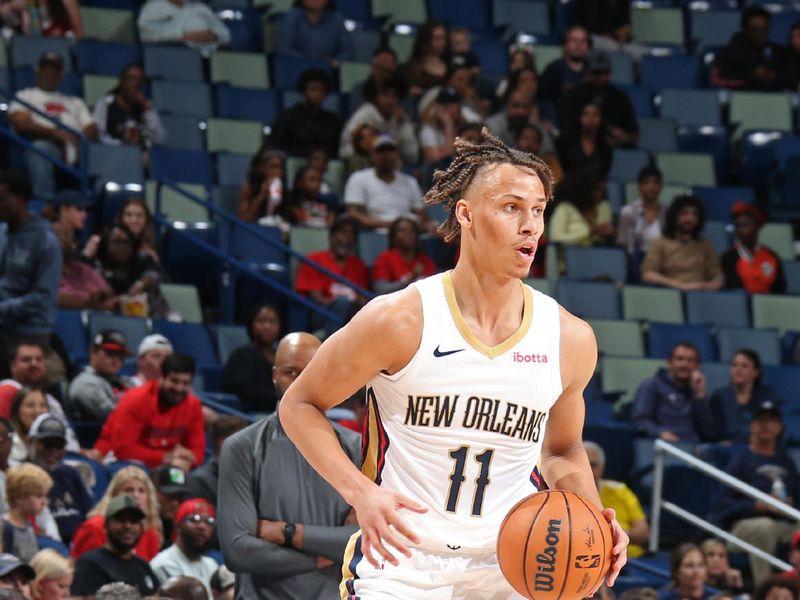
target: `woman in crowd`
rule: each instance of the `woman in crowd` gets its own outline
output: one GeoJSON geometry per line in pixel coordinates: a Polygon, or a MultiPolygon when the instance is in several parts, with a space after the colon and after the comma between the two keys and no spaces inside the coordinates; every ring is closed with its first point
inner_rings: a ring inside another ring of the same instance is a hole
{"type": "Polygon", "coordinates": [[[282,151],[271,149],[260,149],[252,159],[246,180],[240,188],[239,197],[238,217],[245,221],[253,223],[266,216],[274,216],[283,199],[285,168],[285,156],[282,151]]]}
{"type": "Polygon", "coordinates": [[[243,403],[243,410],[250,412],[270,412],[274,410],[277,398],[272,379],[272,369],[275,358],[275,348],[280,336],[282,324],[280,314],[274,306],[262,303],[253,310],[248,321],[247,327],[250,343],[238,348],[231,353],[224,367],[222,377],[222,387],[225,392],[237,395],[243,403]]]}
{"type": "Polygon", "coordinates": [[[355,128],[352,133],[352,154],[346,157],[345,162],[345,169],[348,176],[354,172],[371,167],[371,161],[370,156],[377,130],[369,124],[364,123],[355,128]]]}
{"type": "MultiPolygon", "coordinates": [[[[47,204],[41,214],[52,223],[53,230],[59,237],[63,236],[69,242],[71,249],[78,250],[80,242],[79,237],[85,226],[87,215],[87,210],[92,204],[92,200],[76,190],[63,190],[57,193],[52,203],[47,204]]],[[[93,235],[89,239],[82,253],[85,258],[90,259],[94,258],[99,240],[99,236],[93,235]]]]}
{"type": "Polygon", "coordinates": [[[64,233],[57,233],[58,237],[61,243],[63,259],[62,275],[58,293],[58,302],[59,308],[78,310],[105,310],[112,311],[116,309],[119,300],[108,283],[92,266],[80,258],[73,245],[70,237],[64,233]]]}
{"type": "Polygon", "coordinates": [[[604,186],[591,169],[582,169],[567,174],[559,184],[556,193],[558,201],[552,214],[548,230],[548,238],[550,242],[568,245],[594,245],[607,244],[613,237],[612,213],[608,201],[604,199],[604,186]]]}
{"type": "Polygon", "coordinates": [[[322,173],[312,166],[305,166],[298,170],[295,176],[293,188],[279,208],[279,213],[282,219],[290,224],[314,228],[328,228],[333,222],[335,218],[335,210],[321,195],[322,173]]]}
{"type": "Polygon", "coordinates": [[[726,544],[719,539],[711,538],[706,540],[702,543],[701,548],[706,558],[707,570],[706,584],[712,587],[737,594],[743,592],[743,584],[742,573],[738,570],[731,567],[728,560],[728,554],[726,544]]]}
{"type": "Polygon", "coordinates": [[[659,600],[704,600],[711,596],[710,592],[706,591],[705,584],[707,569],[705,556],[697,545],[689,543],[684,543],[675,548],[670,557],[670,569],[671,583],[661,590],[659,594],[659,600]]]}
{"type": "Polygon", "coordinates": [[[580,127],[578,136],[574,137],[564,134],[557,140],[556,145],[560,161],[566,173],[579,169],[592,168],[600,177],[604,178],[610,169],[612,154],[611,149],[606,140],[606,135],[600,106],[592,102],[583,106],[580,115],[580,127]]]}
{"type": "Polygon", "coordinates": [[[417,223],[413,220],[405,217],[401,217],[392,222],[389,229],[389,249],[378,255],[374,264],[372,278],[374,291],[381,294],[392,292],[402,289],[412,282],[427,277],[436,273],[436,266],[429,256],[422,250],[419,241],[419,229],[417,223]]]}
{"type": "Polygon", "coordinates": [[[158,264],[160,259],[156,251],[155,231],[151,212],[144,199],[137,197],[131,197],[124,201],[118,210],[114,218],[114,224],[125,226],[132,233],[139,248],[139,252],[144,254],[158,264]]]}
{"type": "Polygon", "coordinates": [[[443,87],[439,92],[435,101],[428,106],[423,113],[421,120],[423,124],[420,130],[419,139],[425,163],[430,165],[451,157],[453,153],[453,145],[459,128],[465,123],[461,112],[462,104],[461,97],[453,88],[443,87]]]}
{"type": "Polygon", "coordinates": [[[429,20],[418,29],[410,57],[405,67],[404,72],[405,79],[409,86],[409,93],[416,98],[430,88],[444,83],[447,72],[447,27],[442,21],[434,20],[429,20]]]}
{"type": "Polygon", "coordinates": [[[706,432],[706,437],[713,440],[744,443],[749,440],[749,427],[754,411],[765,401],[778,402],[771,389],[761,383],[762,375],[762,363],[758,353],[750,349],[743,348],[736,351],[731,360],[729,384],[713,392],[709,401],[717,428],[711,432],[706,432]]]}
{"type": "Polygon", "coordinates": [[[642,258],[647,251],[651,242],[662,235],[662,228],[667,207],[659,202],[662,186],[662,173],[656,166],[645,166],[640,171],[638,175],[639,198],[623,207],[620,214],[616,244],[625,248],[629,256],[642,258]]]}
{"type": "Polygon", "coordinates": [[[500,83],[497,87],[495,94],[498,101],[506,97],[510,86],[510,79],[515,73],[526,67],[534,69],[536,66],[533,53],[530,47],[524,46],[515,46],[510,50],[509,61],[509,70],[508,74],[500,83]]]}
{"type": "Polygon", "coordinates": [[[14,433],[10,458],[12,464],[24,462],[28,457],[28,436],[31,426],[38,416],[48,412],[48,403],[45,394],[41,389],[28,387],[21,387],[12,400],[9,417],[14,433]]]}
{"type": "Polygon", "coordinates": [[[30,584],[31,593],[33,600],[59,600],[71,598],[70,592],[74,571],[71,561],[53,549],[40,550],[29,562],[36,574],[36,578],[30,584]]]}
{"type": "Polygon", "coordinates": [[[111,498],[121,495],[126,495],[133,498],[141,510],[145,512],[144,531],[140,540],[134,550],[134,554],[147,561],[152,560],[159,551],[162,543],[161,524],[159,514],[159,507],[154,486],[145,471],[135,466],[129,466],[118,471],[112,479],[103,497],[87,516],[87,520],[79,527],[73,538],[71,550],[72,559],[76,559],[90,550],[103,546],[106,542],[105,521],[105,512],[111,498]]]}

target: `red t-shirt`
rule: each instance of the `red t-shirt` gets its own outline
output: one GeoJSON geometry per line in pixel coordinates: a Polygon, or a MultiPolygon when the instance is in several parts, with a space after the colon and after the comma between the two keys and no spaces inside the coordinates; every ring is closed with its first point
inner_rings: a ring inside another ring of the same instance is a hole
{"type": "MultiPolygon", "coordinates": [[[[71,557],[76,560],[86,552],[104,546],[106,542],[105,519],[103,515],[95,515],[84,521],[76,531],[73,538],[70,553],[71,557]]],[[[160,552],[160,536],[155,530],[149,528],[144,530],[142,536],[133,551],[135,555],[149,562],[160,552]]]]}
{"type": "Polygon", "coordinates": [[[742,282],[743,286],[748,292],[753,293],[767,294],[771,292],[778,274],[779,264],[779,259],[768,249],[758,246],[753,254],[751,262],[740,258],[736,265],[736,270],[742,282]]]}
{"type": "MultiPolygon", "coordinates": [[[[354,256],[348,256],[343,266],[338,264],[329,250],[324,250],[307,255],[308,259],[345,278],[355,284],[364,288],[368,288],[368,269],[361,258],[354,256]]],[[[350,296],[349,288],[335,281],[328,276],[303,263],[299,268],[296,279],[296,290],[301,293],[307,293],[313,291],[321,291],[327,300],[331,300],[335,297],[342,295],[350,296]]]]}
{"type": "Polygon", "coordinates": [[[381,280],[382,281],[394,282],[399,281],[408,276],[412,275],[416,266],[421,264],[422,270],[422,276],[427,277],[436,273],[436,267],[432,260],[424,252],[420,252],[410,260],[406,260],[396,249],[389,249],[379,254],[373,267],[373,281],[381,280]]]}
{"type": "Polygon", "coordinates": [[[0,416],[7,419],[9,418],[11,406],[14,397],[21,387],[5,383],[0,386],[0,416]]]}

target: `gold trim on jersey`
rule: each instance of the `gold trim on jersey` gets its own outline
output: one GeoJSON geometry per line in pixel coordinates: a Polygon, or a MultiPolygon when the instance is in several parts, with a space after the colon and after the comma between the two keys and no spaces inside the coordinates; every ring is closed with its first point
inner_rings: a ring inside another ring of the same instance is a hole
{"type": "Polygon", "coordinates": [[[377,420],[375,414],[375,408],[369,396],[367,399],[367,436],[366,448],[363,457],[361,470],[364,475],[372,481],[376,481],[378,470],[378,458],[380,443],[377,420]]]}
{"type": "Polygon", "coordinates": [[[343,557],[342,570],[342,577],[339,588],[341,600],[347,600],[352,597],[347,588],[348,581],[352,582],[355,578],[355,573],[353,573],[350,567],[354,557],[358,539],[361,534],[361,530],[358,530],[350,537],[345,549],[343,557]]]}
{"type": "Polygon", "coordinates": [[[511,336],[504,341],[494,346],[489,346],[481,341],[469,328],[462,314],[458,305],[452,280],[452,271],[443,274],[442,281],[446,299],[451,315],[458,330],[466,342],[477,351],[492,359],[505,353],[517,344],[527,334],[532,322],[532,295],[530,290],[521,282],[524,300],[523,314],[520,326],[511,336]]]}

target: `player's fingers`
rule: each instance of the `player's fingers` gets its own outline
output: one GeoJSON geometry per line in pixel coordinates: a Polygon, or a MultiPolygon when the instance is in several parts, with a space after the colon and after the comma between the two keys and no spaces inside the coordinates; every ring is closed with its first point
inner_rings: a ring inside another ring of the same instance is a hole
{"type": "Polygon", "coordinates": [[[420,538],[401,516],[396,514],[389,520],[394,529],[409,541],[417,545],[420,542],[420,538]]]}
{"type": "Polygon", "coordinates": [[[613,586],[620,572],[626,563],[627,561],[627,556],[626,552],[622,552],[620,555],[616,556],[612,564],[612,567],[608,575],[606,580],[609,587],[613,586]]]}
{"type": "Polygon", "coordinates": [[[372,550],[372,545],[371,541],[372,537],[366,530],[362,530],[361,545],[361,551],[363,555],[366,559],[369,564],[376,568],[379,568],[379,564],[378,560],[374,556],[372,550]]]}
{"type": "Polygon", "coordinates": [[[382,537],[383,542],[387,544],[399,552],[407,557],[411,557],[411,552],[402,540],[389,528],[382,537]]]}
{"type": "Polygon", "coordinates": [[[428,509],[424,506],[414,501],[407,497],[400,494],[396,494],[395,499],[396,497],[397,508],[406,508],[414,512],[421,513],[425,513],[428,509]]]}
{"type": "Polygon", "coordinates": [[[377,536],[377,539],[374,540],[373,547],[378,554],[380,556],[387,562],[391,563],[392,565],[397,566],[398,562],[394,556],[385,546],[383,542],[383,538],[381,536],[377,536]]]}

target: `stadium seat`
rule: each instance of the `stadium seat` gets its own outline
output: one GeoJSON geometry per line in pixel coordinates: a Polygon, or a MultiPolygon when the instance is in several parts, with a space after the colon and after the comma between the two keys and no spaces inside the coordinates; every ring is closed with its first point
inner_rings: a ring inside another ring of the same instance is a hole
{"type": "Polygon", "coordinates": [[[231,35],[231,41],[225,48],[231,51],[252,52],[259,52],[263,50],[262,23],[261,15],[256,11],[248,7],[234,9],[227,7],[224,9],[216,11],[217,15],[229,30],[231,35]]]}
{"type": "Polygon", "coordinates": [[[609,179],[623,182],[628,181],[636,181],[639,173],[641,169],[650,163],[650,157],[646,151],[635,149],[624,149],[618,148],[613,151],[612,163],[608,177],[609,179]]]}
{"type": "Polygon", "coordinates": [[[139,46],[132,43],[110,42],[82,38],[75,44],[75,53],[77,64],[77,70],[81,73],[91,73],[116,77],[120,75],[124,66],[141,62],[141,54],[139,46]]]}
{"type": "Polygon", "coordinates": [[[625,356],[639,358],[645,358],[645,349],[642,335],[641,326],[638,322],[621,320],[589,319],[588,321],[595,333],[599,351],[602,355],[611,356],[625,356]]]}
{"type": "Polygon", "coordinates": [[[10,66],[15,67],[28,67],[35,68],[42,53],[47,52],[54,52],[60,55],[64,61],[64,73],[68,73],[73,71],[72,57],[71,53],[72,47],[72,40],[68,38],[52,37],[40,37],[16,35],[11,38],[10,55],[11,59],[10,66]]]}
{"type": "MultiPolygon", "coordinates": [[[[13,82],[13,88],[15,91],[36,86],[36,76],[33,68],[27,67],[16,67],[11,70],[11,74],[13,82]]],[[[82,94],[82,84],[81,79],[75,71],[69,73],[65,73],[59,86],[58,90],[63,93],[80,97],[82,94]]]]}
{"type": "Polygon", "coordinates": [[[752,202],[754,198],[754,188],[742,186],[719,186],[715,187],[703,186],[694,186],[691,191],[703,201],[707,219],[712,221],[727,222],[731,220],[731,208],[734,203],[738,201],[752,202]]]}
{"type": "MultiPolygon", "coordinates": [[[[678,196],[687,193],[688,187],[684,185],[668,184],[663,184],[659,199],[659,203],[668,207],[677,195],[678,196]]],[[[632,202],[639,198],[639,190],[637,181],[631,181],[625,184],[625,202],[632,202]]]]}
{"type": "Polygon", "coordinates": [[[63,343],[69,356],[75,361],[79,363],[84,363],[88,355],[88,336],[86,327],[83,320],[83,315],[81,311],[60,309],[57,314],[54,332],[60,339],[63,343]]]}
{"type": "Polygon", "coordinates": [[[789,94],[735,91],[731,93],[729,108],[729,119],[731,124],[737,127],[735,137],[737,138],[744,130],[771,130],[791,132],[793,130],[792,103],[789,94]]]}
{"type": "Polygon", "coordinates": [[[263,54],[225,51],[216,51],[211,54],[210,61],[210,79],[212,83],[226,83],[232,86],[247,88],[269,89],[269,71],[267,59],[263,54]]]}
{"type": "Polygon", "coordinates": [[[608,54],[611,64],[611,80],[613,84],[629,86],[633,85],[635,80],[634,63],[632,56],[624,52],[609,52],[608,54]]]}
{"type": "Polygon", "coordinates": [[[287,259],[282,249],[282,233],[278,227],[256,227],[257,233],[243,229],[237,229],[231,238],[228,252],[233,256],[251,265],[259,270],[265,269],[270,270],[281,270],[285,267],[287,259]]]}
{"type": "Polygon", "coordinates": [[[216,328],[216,339],[220,362],[223,366],[227,361],[231,353],[238,348],[249,343],[250,339],[246,327],[230,325],[218,325],[216,328]]]}
{"type": "Polygon", "coordinates": [[[640,66],[640,79],[641,85],[649,87],[655,90],[660,90],[665,88],[692,89],[699,87],[701,76],[701,62],[699,57],[692,55],[683,55],[678,54],[667,56],[657,56],[647,55],[643,57],[640,66]]]}
{"type": "Polygon", "coordinates": [[[772,388],[781,400],[792,403],[796,406],[796,398],[797,390],[800,389],[800,367],[796,366],[776,366],[766,365],[763,369],[763,377],[764,383],[772,388]]]}
{"type": "Polygon", "coordinates": [[[706,324],[671,324],[650,322],[648,332],[648,357],[657,358],[667,359],[671,354],[672,348],[678,343],[686,341],[690,342],[697,346],[700,351],[700,356],[703,363],[716,361],[717,355],[712,336],[711,327],[706,324]]]}
{"type": "Polygon", "coordinates": [[[572,246],[565,246],[566,277],[573,280],[596,280],[609,281],[619,284],[624,283],[627,278],[627,257],[625,251],[621,248],[611,248],[572,246]]]}
{"type": "Polygon", "coordinates": [[[535,62],[538,70],[541,74],[550,63],[563,57],[563,47],[556,45],[536,45],[534,49],[535,62]]]}
{"type": "MultiPolygon", "coordinates": [[[[428,20],[427,10],[425,0],[411,0],[400,2],[393,0],[371,0],[372,15],[377,18],[385,18],[387,25],[398,23],[408,23],[421,25],[428,20]]],[[[398,57],[401,63],[404,59],[398,57]]]]}
{"type": "Polygon", "coordinates": [[[632,400],[636,390],[644,380],[654,375],[658,369],[664,367],[664,361],[659,359],[605,356],[600,359],[602,388],[603,394],[619,394],[621,402],[632,400]]]}
{"type": "Polygon", "coordinates": [[[159,111],[164,113],[195,117],[201,119],[209,119],[212,115],[211,91],[207,84],[199,82],[155,80],[152,84],[153,103],[158,107],[159,111]]]}
{"type": "Polygon", "coordinates": [[[239,196],[240,186],[225,186],[221,185],[212,188],[212,200],[215,205],[221,209],[235,215],[238,214],[239,196]]]}
{"type": "Polygon", "coordinates": [[[790,294],[800,295],[800,260],[783,260],[782,264],[787,284],[787,288],[786,292],[790,294]]]}
{"type": "Polygon", "coordinates": [[[298,90],[298,80],[302,72],[310,68],[320,68],[330,73],[331,69],[330,65],[326,60],[276,54],[272,58],[272,63],[273,87],[280,90],[298,90]]]}
{"type": "Polygon", "coordinates": [[[726,327],[745,328],[750,327],[749,295],[741,289],[731,291],[692,291],[686,292],[686,304],[688,323],[708,323],[720,327],[726,327]]]}
{"type": "Polygon", "coordinates": [[[768,222],[759,230],[759,242],[764,245],[770,247],[782,260],[791,260],[795,258],[794,241],[792,226],[788,223],[778,223],[768,222]]]}
{"type": "MultiPolygon", "coordinates": [[[[185,223],[208,223],[209,217],[207,209],[193,201],[171,187],[161,186],[161,195],[160,214],[169,221],[185,223]]],[[[158,181],[148,180],[145,186],[145,196],[148,206],[153,213],[157,215],[156,200],[158,193],[158,181]]],[[[177,182],[182,190],[203,199],[207,199],[207,188],[202,185],[181,182],[177,182]]]]}
{"type": "Polygon", "coordinates": [[[188,150],[203,150],[205,147],[205,138],[204,131],[201,127],[201,120],[196,117],[179,115],[164,114],[160,115],[161,121],[167,133],[167,137],[162,146],[169,148],[188,150]]]}
{"type": "Polygon", "coordinates": [[[528,278],[524,280],[524,284],[525,283],[534,289],[544,294],[553,297],[556,288],[548,279],[542,278],[528,278]]]}
{"type": "Polygon", "coordinates": [[[788,330],[800,330],[800,297],[785,295],[753,294],[752,300],[753,328],[776,328],[782,333],[788,330]]]}
{"type": "Polygon", "coordinates": [[[780,215],[786,215],[782,218],[793,219],[800,210],[800,156],[789,156],[785,162],[785,167],[779,170],[775,175],[775,188],[777,193],[772,195],[771,212],[774,218],[781,218],[780,215]]]}
{"type": "MultiPolygon", "coordinates": [[[[588,441],[593,441],[603,447],[606,454],[606,467],[604,473],[606,477],[621,481],[625,481],[628,477],[633,461],[633,440],[635,433],[631,424],[617,421],[612,423],[586,423],[583,434],[583,438],[588,441]]],[[[564,6],[560,2],[558,6],[564,6]]]]}
{"type": "Polygon", "coordinates": [[[781,352],[779,339],[777,331],[773,329],[721,328],[717,334],[720,360],[729,363],[737,350],[744,348],[752,349],[758,353],[764,365],[779,365],[781,361],[781,352]]]}
{"type": "Polygon", "coordinates": [[[698,50],[713,47],[721,47],[727,45],[731,38],[740,28],[741,12],[734,10],[689,10],[689,17],[692,41],[698,50]]]}
{"type": "Polygon", "coordinates": [[[652,90],[646,87],[637,85],[627,85],[617,84],[620,90],[624,91],[628,96],[633,106],[634,112],[637,118],[647,118],[656,116],[655,113],[653,93],[652,90]]]}
{"type": "Polygon", "coordinates": [[[110,329],[116,330],[123,334],[126,340],[126,348],[135,356],[142,339],[150,333],[147,320],[142,318],[117,316],[101,312],[89,312],[88,323],[89,341],[93,340],[96,334],[103,330],[110,329]]]}
{"type": "Polygon", "coordinates": [[[86,39],[96,39],[108,41],[132,43],[137,41],[135,21],[135,12],[130,10],[106,8],[87,6],[80,6],[80,12],[83,28],[83,34],[86,39]]]}
{"type": "Polygon", "coordinates": [[[638,118],[639,130],[639,134],[638,147],[651,153],[655,154],[661,152],[676,152],[678,149],[677,135],[675,122],[669,119],[657,118],[643,118],[638,118]]]}
{"type": "MultiPolygon", "coordinates": [[[[392,32],[388,36],[388,45],[396,53],[397,57],[398,63],[405,63],[409,58],[413,48],[414,40],[414,36],[409,34],[392,32]]],[[[405,3],[399,3],[400,5],[405,3]]]]}
{"type": "MultiPolygon", "coordinates": [[[[359,63],[370,63],[373,53],[381,44],[381,36],[379,31],[364,29],[357,29],[349,33],[353,44],[353,60],[359,63]]],[[[344,93],[344,90],[340,90],[344,93]]]]}
{"type": "Polygon", "coordinates": [[[217,183],[222,186],[239,186],[246,180],[252,158],[249,155],[225,153],[219,153],[217,157],[217,183]]]}
{"type": "Polygon", "coordinates": [[[84,74],[82,78],[83,86],[83,97],[88,107],[91,109],[99,99],[105,96],[117,85],[118,79],[117,77],[102,75],[84,74]]]}
{"type": "Polygon", "coordinates": [[[207,122],[207,147],[210,152],[228,152],[253,155],[260,147],[264,136],[262,126],[259,122],[253,121],[221,119],[212,118],[207,122]]]}
{"type": "Polygon", "coordinates": [[[215,116],[223,118],[258,121],[264,124],[271,125],[275,122],[281,110],[280,96],[277,91],[261,89],[232,87],[226,84],[215,85],[216,111],[215,116]]]}
{"type": "Polygon", "coordinates": [[[620,319],[621,315],[619,291],[615,285],[610,283],[586,282],[576,282],[563,280],[558,283],[557,299],[567,310],[583,318],[608,319],[620,319]]]}
{"type": "Polygon", "coordinates": [[[340,92],[343,94],[348,94],[357,86],[363,82],[369,77],[371,69],[369,63],[343,61],[340,65],[339,77],[340,81],[340,92]]]}
{"type": "Polygon", "coordinates": [[[768,180],[777,162],[776,149],[781,139],[788,134],[778,131],[768,131],[760,130],[754,131],[742,131],[739,141],[739,175],[743,182],[750,185],[761,185],[768,180]]]}
{"type": "Polygon", "coordinates": [[[499,40],[495,39],[473,39],[471,48],[474,53],[479,57],[481,69],[485,74],[505,74],[508,70],[508,52],[505,45],[499,40]]]}
{"type": "Polygon", "coordinates": [[[685,41],[682,13],[680,9],[664,8],[632,8],[631,13],[631,24],[633,36],[638,43],[655,45],[662,44],[667,44],[683,46],[685,41]]]}
{"type": "Polygon", "coordinates": [[[358,236],[358,255],[369,267],[373,266],[378,255],[388,249],[389,240],[387,234],[366,230],[360,232],[358,236]]]}
{"type": "Polygon", "coordinates": [[[659,153],[656,157],[656,164],[661,169],[665,182],[684,184],[688,186],[698,185],[707,186],[714,186],[716,182],[714,164],[711,156],[707,154],[693,153],[659,153]]]}
{"type": "Polygon", "coordinates": [[[141,162],[141,151],[138,147],[125,145],[113,146],[97,143],[90,143],[88,151],[89,163],[89,175],[95,178],[95,190],[101,190],[107,184],[111,182],[121,185],[128,184],[135,184],[142,185],[144,181],[144,175],[141,162]]]}
{"type": "Polygon", "coordinates": [[[673,289],[642,286],[625,285],[622,290],[623,315],[626,320],[638,320],[671,323],[685,323],[681,294],[678,290],[673,289]]]}
{"type": "Polygon", "coordinates": [[[728,132],[725,127],[697,126],[680,126],[678,130],[678,148],[680,152],[690,154],[707,154],[711,156],[713,163],[714,175],[718,180],[723,181],[728,178],[729,165],[731,146],[728,132]]]}
{"type": "Polygon", "coordinates": [[[181,316],[184,322],[191,323],[203,323],[203,315],[197,289],[194,285],[190,285],[167,283],[161,283],[160,288],[171,310],[175,312],[181,316]]]}
{"type": "Polygon", "coordinates": [[[701,366],[701,370],[706,377],[706,389],[712,392],[730,384],[730,365],[722,362],[703,362],[701,366]]]}
{"type": "Polygon", "coordinates": [[[203,69],[202,58],[198,50],[178,46],[144,45],[143,55],[145,72],[149,79],[165,79],[175,81],[203,82],[203,69]]]}
{"type": "MultiPolygon", "coordinates": [[[[291,249],[304,256],[317,251],[324,250],[329,248],[329,236],[327,230],[304,227],[294,227],[290,230],[289,241],[291,249]]],[[[292,281],[301,261],[293,258],[291,262],[292,281]]]]}
{"type": "Polygon", "coordinates": [[[505,27],[508,32],[515,34],[519,32],[543,34],[550,34],[549,8],[547,2],[541,1],[513,0],[495,0],[492,5],[493,13],[493,22],[496,27],[505,27]]]}
{"type": "Polygon", "coordinates": [[[718,90],[663,89],[660,94],[660,116],[672,119],[679,125],[694,126],[721,126],[722,122],[718,90]]]}
{"type": "Polygon", "coordinates": [[[793,26],[800,18],[800,13],[797,12],[797,4],[793,3],[789,5],[789,10],[775,12],[771,15],[770,24],[770,30],[769,39],[773,42],[785,46],[790,42],[790,31],[793,26]]]}
{"type": "MultiPolygon", "coordinates": [[[[301,92],[294,90],[287,90],[282,93],[282,101],[281,103],[284,110],[292,107],[298,103],[304,103],[304,98],[301,92]]],[[[341,96],[337,93],[334,92],[327,95],[323,101],[322,107],[338,115],[341,113],[341,96]]]]}
{"type": "Polygon", "coordinates": [[[175,352],[185,353],[193,357],[199,368],[219,366],[219,363],[210,334],[202,324],[194,323],[179,323],[156,319],[153,323],[153,331],[167,337],[170,341],[175,352]]]}
{"type": "Polygon", "coordinates": [[[201,150],[181,150],[158,147],[152,147],[151,154],[149,177],[153,179],[168,179],[175,182],[199,184],[208,187],[213,186],[213,166],[210,155],[206,152],[201,150]]]}
{"type": "Polygon", "coordinates": [[[728,226],[726,222],[710,221],[706,221],[703,231],[703,238],[707,240],[718,254],[724,253],[731,246],[731,240],[728,231],[728,226]]]}
{"type": "Polygon", "coordinates": [[[433,19],[439,19],[447,23],[449,27],[458,26],[465,27],[475,32],[491,32],[491,19],[488,4],[483,0],[437,0],[429,4],[429,16],[433,19]]]}

